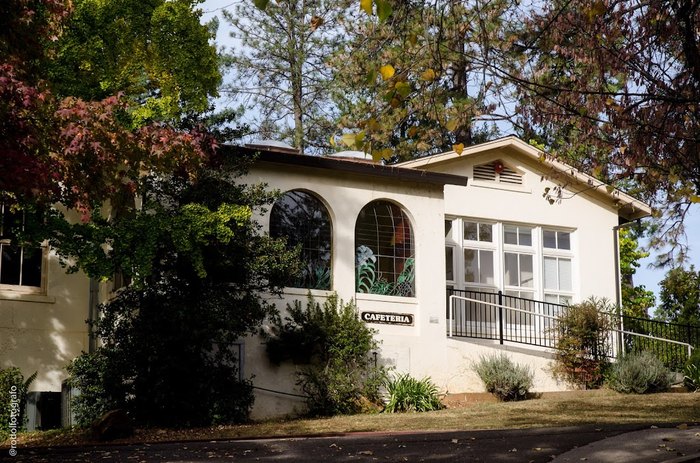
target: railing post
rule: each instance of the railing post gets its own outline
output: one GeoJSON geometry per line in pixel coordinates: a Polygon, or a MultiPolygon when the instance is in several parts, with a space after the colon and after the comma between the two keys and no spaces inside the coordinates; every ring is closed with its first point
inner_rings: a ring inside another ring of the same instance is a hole
{"type": "Polygon", "coordinates": [[[452,294],[448,297],[449,311],[449,337],[453,337],[453,333],[454,313],[454,304],[455,298],[453,294],[452,294]]]}
{"type": "Polygon", "coordinates": [[[504,342],[503,331],[503,293],[499,289],[498,294],[498,307],[499,315],[498,313],[499,327],[499,341],[502,346],[504,342]]]}

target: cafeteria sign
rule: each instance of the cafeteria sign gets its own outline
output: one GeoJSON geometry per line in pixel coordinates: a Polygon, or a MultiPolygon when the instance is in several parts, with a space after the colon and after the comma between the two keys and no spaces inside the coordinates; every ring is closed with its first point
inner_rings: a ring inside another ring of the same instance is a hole
{"type": "Polygon", "coordinates": [[[412,326],[413,324],[413,315],[411,314],[390,313],[378,312],[361,312],[361,319],[365,322],[369,323],[386,324],[412,326]]]}

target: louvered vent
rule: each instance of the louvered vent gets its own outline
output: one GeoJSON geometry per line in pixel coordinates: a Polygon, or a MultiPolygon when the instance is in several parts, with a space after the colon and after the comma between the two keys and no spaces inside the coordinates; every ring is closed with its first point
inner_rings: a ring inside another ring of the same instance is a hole
{"type": "Polygon", "coordinates": [[[492,181],[496,181],[497,175],[496,177],[495,166],[492,164],[484,164],[482,165],[474,166],[473,172],[473,176],[474,180],[492,181]]]}
{"type": "Polygon", "coordinates": [[[474,166],[473,171],[473,179],[476,180],[516,185],[522,185],[523,180],[521,175],[513,169],[505,165],[500,161],[496,161],[492,163],[474,166]]]}

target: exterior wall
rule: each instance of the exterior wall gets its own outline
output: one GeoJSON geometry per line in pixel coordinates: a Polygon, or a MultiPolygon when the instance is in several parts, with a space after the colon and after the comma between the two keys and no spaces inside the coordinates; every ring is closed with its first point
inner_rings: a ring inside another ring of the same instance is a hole
{"type": "Polygon", "coordinates": [[[20,295],[7,291],[0,292],[0,368],[13,366],[20,367],[25,378],[37,371],[37,377],[30,387],[30,391],[60,391],[62,382],[67,376],[65,366],[82,352],[88,350],[88,330],[85,322],[88,317],[89,291],[89,280],[83,273],[67,275],[54,254],[50,253],[48,260],[46,295],[20,295]]]}
{"type": "Polygon", "coordinates": [[[487,153],[480,156],[460,158],[434,166],[424,166],[429,170],[468,176],[471,182],[465,187],[448,185],[445,189],[445,215],[490,219],[497,221],[568,228],[575,231],[572,247],[574,258],[574,288],[580,300],[590,296],[605,297],[614,303],[616,298],[614,228],[618,223],[618,213],[612,206],[590,194],[569,188],[564,191],[564,198],[560,203],[550,204],[543,196],[546,187],[553,189],[557,184],[551,180],[543,179],[544,174],[536,163],[524,161],[524,156],[514,157],[504,151],[487,153]],[[472,180],[472,166],[489,162],[500,160],[524,173],[522,186],[498,186],[472,180]]]}
{"type": "MultiPolygon", "coordinates": [[[[264,165],[260,163],[254,167],[246,181],[250,183],[264,182],[283,192],[293,189],[302,189],[315,193],[327,206],[332,222],[332,289],[345,301],[355,299],[361,311],[394,312],[414,315],[414,326],[403,326],[372,324],[381,342],[379,361],[419,377],[429,375],[441,384],[446,383],[449,370],[445,354],[445,278],[443,226],[444,210],[442,187],[367,178],[360,179],[343,174],[284,166],[264,165]],[[415,288],[416,297],[410,298],[355,293],[355,223],[361,209],[369,202],[380,199],[393,201],[402,207],[410,219],[414,235],[416,266],[415,288]]],[[[293,367],[287,366],[276,368],[269,365],[259,338],[251,338],[246,341],[245,376],[255,375],[255,386],[286,392],[299,393],[294,388],[293,367]]],[[[256,390],[257,399],[253,413],[254,418],[292,413],[303,405],[303,401],[283,395],[256,390]]],[[[297,299],[305,303],[307,290],[289,289],[276,307],[283,309],[287,302],[297,299]]],[[[266,216],[259,219],[267,231],[270,222],[266,216]]],[[[322,291],[313,291],[317,297],[329,293],[322,291]]]]}

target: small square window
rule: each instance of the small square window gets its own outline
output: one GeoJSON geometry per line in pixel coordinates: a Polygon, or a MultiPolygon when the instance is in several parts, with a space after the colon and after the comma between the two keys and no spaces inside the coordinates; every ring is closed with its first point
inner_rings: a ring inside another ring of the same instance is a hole
{"type": "Polygon", "coordinates": [[[464,240],[484,242],[493,242],[493,225],[488,223],[473,222],[469,221],[464,221],[464,235],[463,233],[464,240]]]}
{"type": "Polygon", "coordinates": [[[543,230],[543,244],[544,248],[552,249],[567,250],[571,250],[571,241],[569,232],[558,231],[548,230],[543,230]]]}
{"type": "Polygon", "coordinates": [[[504,243],[506,244],[524,246],[532,246],[532,228],[512,225],[504,225],[504,243]]]}

